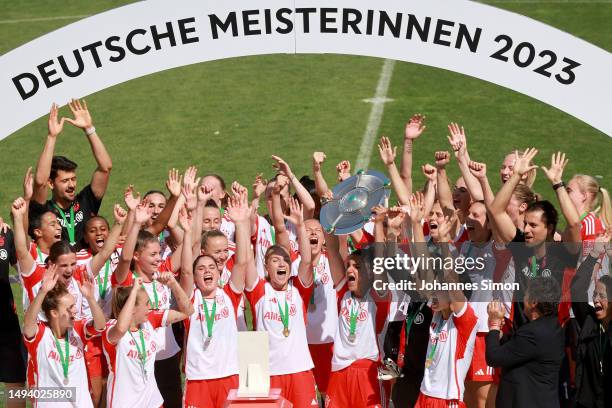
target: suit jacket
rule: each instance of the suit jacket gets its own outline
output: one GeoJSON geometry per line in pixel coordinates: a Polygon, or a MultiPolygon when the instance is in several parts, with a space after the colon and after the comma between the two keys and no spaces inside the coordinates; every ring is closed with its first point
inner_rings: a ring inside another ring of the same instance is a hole
{"type": "Polygon", "coordinates": [[[489,366],[502,368],[502,374],[496,400],[496,408],[523,408],[527,407],[542,408],[559,408],[558,387],[558,379],[560,368],[564,355],[564,333],[555,316],[541,317],[520,327],[515,334],[501,342],[499,336],[500,332],[495,330],[488,333],[486,340],[486,361],[489,366]]]}

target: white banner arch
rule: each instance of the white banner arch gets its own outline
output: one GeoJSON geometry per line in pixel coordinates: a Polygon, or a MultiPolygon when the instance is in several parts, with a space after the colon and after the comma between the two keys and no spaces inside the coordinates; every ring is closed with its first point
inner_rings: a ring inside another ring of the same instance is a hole
{"type": "Polygon", "coordinates": [[[241,56],[284,53],[331,53],[370,56],[434,66],[485,80],[530,96],[565,112],[612,136],[612,122],[609,118],[612,108],[612,54],[574,36],[524,16],[466,0],[269,0],[262,1],[242,0],[150,0],[135,3],[86,18],[38,38],[0,57],[0,102],[4,116],[0,124],[0,140],[47,113],[52,102],[63,104],[73,97],[82,97],[132,79],[171,68],[202,62],[241,56]]]}

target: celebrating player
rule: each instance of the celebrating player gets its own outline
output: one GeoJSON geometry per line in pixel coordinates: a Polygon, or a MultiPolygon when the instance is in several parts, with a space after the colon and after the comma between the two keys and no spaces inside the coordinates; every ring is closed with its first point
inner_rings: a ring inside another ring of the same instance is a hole
{"type": "Polygon", "coordinates": [[[164,309],[151,311],[151,303],[142,277],[133,278],[131,287],[121,287],[116,289],[113,295],[112,319],[107,324],[102,338],[104,350],[109,366],[110,371],[107,389],[107,407],[112,408],[130,407],[159,408],[164,402],[157,386],[154,374],[156,353],[160,352],[159,339],[164,337],[157,335],[156,330],[187,318],[193,311],[193,307],[171,272],[158,273],[157,282],[169,288],[175,299],[179,310],[164,309]]]}

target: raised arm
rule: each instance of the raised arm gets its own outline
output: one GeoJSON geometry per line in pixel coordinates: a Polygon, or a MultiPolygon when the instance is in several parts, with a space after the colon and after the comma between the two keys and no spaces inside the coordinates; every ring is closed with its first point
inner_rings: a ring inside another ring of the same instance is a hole
{"type": "Polygon", "coordinates": [[[146,229],[155,235],[157,235],[165,229],[181,194],[181,182],[182,176],[180,175],[178,170],[173,168],[169,172],[168,180],[166,182],[166,186],[171,195],[167,201],[166,205],[151,226],[146,229]]]}
{"type": "MultiPolygon", "coordinates": [[[[34,180],[32,172],[32,167],[29,167],[26,171],[23,182],[23,189],[24,193],[23,197],[26,203],[28,209],[34,193],[34,180]]],[[[27,232],[29,228],[29,220],[27,216],[23,218],[23,230],[27,232]]]]}
{"type": "Polygon", "coordinates": [[[315,203],[311,195],[292,172],[288,164],[281,158],[277,156],[272,156],[272,159],[276,162],[274,166],[279,172],[287,177],[295,190],[298,198],[303,207],[304,213],[304,219],[308,219],[313,218],[315,209],[315,203]]]}
{"type": "Polygon", "coordinates": [[[446,170],[446,166],[450,161],[450,154],[446,151],[437,151],[435,154],[435,164],[437,171],[437,187],[438,199],[443,211],[446,215],[454,214],[455,209],[453,202],[452,194],[446,170]]]}
{"type": "MultiPolygon", "coordinates": [[[[581,241],[581,236],[580,232],[581,226],[581,221],[577,210],[570,198],[562,179],[563,171],[568,162],[564,153],[558,152],[552,155],[550,169],[543,166],[541,168],[550,182],[555,192],[560,205],[561,211],[566,221],[567,225],[562,235],[563,242],[570,243],[577,243],[581,241]]],[[[572,250],[573,254],[579,250],[579,245],[572,245],[567,247],[572,250]]]]}
{"type": "Polygon", "coordinates": [[[27,274],[32,270],[35,261],[29,251],[28,246],[27,234],[23,227],[23,218],[27,216],[28,209],[25,200],[19,196],[12,204],[11,213],[13,219],[14,241],[19,268],[20,272],[23,274],[27,274]]]}
{"type": "Polygon", "coordinates": [[[427,180],[424,191],[423,198],[423,214],[428,215],[431,211],[435,202],[436,193],[437,177],[437,169],[429,164],[425,164],[422,168],[422,171],[427,180]]]}
{"type": "Polygon", "coordinates": [[[91,183],[91,188],[94,195],[98,200],[102,199],[106,191],[112,167],[112,160],[105,147],[98,135],[94,126],[89,112],[85,100],[81,101],[73,99],[68,105],[75,119],[67,118],[63,118],[68,122],[77,127],[83,130],[86,135],[96,162],[97,166],[92,176],[91,183]]]}
{"type": "Polygon", "coordinates": [[[117,317],[117,323],[109,329],[107,336],[108,339],[111,344],[117,344],[130,328],[131,322],[138,293],[142,285],[143,280],[139,277],[134,279],[129,296],[119,314],[117,317]]]}
{"type": "Polygon", "coordinates": [[[450,134],[448,138],[455,154],[460,171],[473,201],[478,201],[483,200],[483,194],[479,183],[469,170],[470,157],[467,148],[467,140],[463,126],[460,126],[456,123],[451,123],[448,127],[450,134]]]}
{"type": "Polygon", "coordinates": [[[207,184],[201,184],[197,190],[197,207],[195,215],[193,218],[192,229],[192,262],[200,254],[202,237],[204,210],[206,204],[212,197],[213,188],[207,184]]]}
{"type": "Polygon", "coordinates": [[[82,294],[88,303],[92,316],[95,330],[99,332],[103,331],[106,325],[106,318],[103,311],[99,305],[95,298],[95,286],[93,281],[93,277],[86,273],[82,275],[82,283],[76,281],[82,294]]]}
{"type": "Polygon", "coordinates": [[[312,256],[310,246],[309,238],[305,228],[302,205],[295,199],[291,197],[289,205],[290,211],[290,215],[284,218],[296,226],[298,243],[300,255],[300,262],[298,266],[298,276],[300,280],[305,287],[309,287],[313,281],[312,256]]]}
{"type": "Polygon", "coordinates": [[[114,272],[115,277],[117,282],[120,284],[125,281],[130,271],[130,266],[134,253],[137,242],[139,232],[141,228],[151,217],[151,210],[141,202],[136,208],[134,216],[134,220],[123,247],[117,268],[114,272]]]}
{"type": "Polygon", "coordinates": [[[191,294],[194,288],[193,263],[194,256],[193,255],[192,238],[191,229],[194,228],[193,222],[193,218],[188,210],[184,206],[179,213],[179,222],[183,231],[184,238],[182,243],[180,277],[180,283],[181,287],[185,293],[191,294]]]}
{"type": "Polygon", "coordinates": [[[512,176],[501,187],[488,209],[491,216],[496,226],[500,239],[505,243],[512,241],[516,234],[516,227],[509,216],[506,212],[507,206],[511,199],[513,192],[520,182],[523,175],[533,169],[537,168],[537,166],[529,164],[537,154],[537,150],[533,148],[529,148],[519,157],[518,152],[515,152],[515,163],[512,176]]]}
{"type": "Polygon", "coordinates": [[[62,132],[65,119],[66,118],[58,119],[58,106],[53,102],[50,112],[48,122],[48,134],[46,142],[37,164],[36,173],[34,179],[33,200],[40,204],[44,204],[46,201],[48,193],[48,184],[57,136],[62,132]]]}
{"type": "Polygon", "coordinates": [[[263,174],[261,173],[256,176],[252,186],[253,191],[253,195],[250,206],[254,209],[253,214],[258,217],[258,212],[260,201],[261,196],[265,194],[266,187],[268,182],[263,178],[263,174]]]}
{"type": "Polygon", "coordinates": [[[327,251],[328,260],[333,283],[335,288],[344,278],[345,276],[345,267],[344,262],[340,254],[339,241],[338,236],[324,232],[327,251]]]}
{"type": "Polygon", "coordinates": [[[51,291],[55,286],[58,280],[59,276],[57,272],[57,266],[53,264],[43,273],[40,289],[32,302],[27,309],[24,315],[23,335],[30,340],[36,335],[38,318],[39,313],[40,313],[43,301],[49,291],[51,291]]]}
{"type": "Polygon", "coordinates": [[[319,197],[323,197],[329,190],[329,188],[325,179],[322,172],[321,166],[324,161],[326,157],[325,153],[321,152],[314,152],[313,155],[312,164],[313,176],[317,193],[319,197]]]}
{"type": "Polygon", "coordinates": [[[127,217],[127,213],[119,204],[115,204],[113,214],[114,212],[114,224],[104,244],[98,253],[92,257],[91,268],[94,274],[98,273],[115,250],[121,233],[123,224],[127,217]]]}
{"type": "MultiPolygon", "coordinates": [[[[416,272],[416,279],[417,288],[422,288],[421,281],[432,282],[434,278],[434,274],[430,264],[427,260],[429,253],[425,240],[422,223],[426,213],[429,214],[425,211],[426,199],[424,195],[417,192],[412,196],[410,203],[410,220],[412,228],[413,239],[412,252],[412,257],[424,259],[422,265],[416,272]]],[[[429,292],[419,291],[424,299],[429,298],[429,292]]]]}
{"type": "Polygon", "coordinates": [[[128,211],[128,215],[123,225],[121,235],[126,235],[130,230],[133,223],[136,207],[141,203],[140,193],[137,193],[134,197],[134,189],[133,185],[129,185],[124,191],[124,201],[127,207],[128,211]]]}
{"type": "Polygon", "coordinates": [[[236,246],[235,261],[230,280],[233,286],[236,290],[241,291],[245,288],[252,289],[255,285],[259,277],[256,269],[253,252],[251,249],[250,232],[250,216],[251,210],[248,206],[248,193],[245,192],[240,195],[230,197],[228,208],[228,215],[235,225],[235,234],[236,246]]]}
{"type": "Polygon", "coordinates": [[[285,224],[285,220],[281,203],[281,192],[288,183],[288,179],[283,175],[278,175],[272,191],[272,212],[270,215],[273,225],[277,244],[283,246],[287,251],[291,251],[289,235],[285,224]]]}
{"type": "Polygon", "coordinates": [[[495,197],[493,192],[490,186],[488,178],[486,172],[486,164],[473,161],[470,161],[468,165],[469,170],[476,179],[480,185],[483,196],[483,199],[486,207],[489,208],[493,202],[495,197]]]}
{"type": "Polygon", "coordinates": [[[400,175],[394,161],[396,156],[397,147],[392,147],[390,140],[386,137],[382,136],[378,145],[378,147],[381,159],[385,165],[388,173],[391,180],[392,186],[398,197],[399,202],[403,205],[409,203],[410,193],[400,175]]]}
{"type": "Polygon", "coordinates": [[[188,295],[183,290],[170,271],[159,274],[157,278],[158,281],[170,288],[173,297],[179,310],[174,310],[170,309],[168,312],[168,316],[166,322],[167,327],[172,324],[186,319],[194,313],[194,307],[188,295]]]}
{"type": "Polygon", "coordinates": [[[411,194],[413,190],[412,171],[412,166],[413,158],[412,154],[414,141],[421,135],[426,128],[424,122],[426,117],[420,114],[414,114],[405,127],[403,151],[400,168],[400,176],[404,183],[407,193],[411,194]]]}
{"type": "MultiPolygon", "coordinates": [[[[451,217],[445,215],[443,222],[440,223],[438,227],[440,239],[439,246],[440,244],[443,259],[450,259],[452,256],[449,246],[452,241],[450,233],[452,222],[451,217]]],[[[459,312],[463,307],[467,300],[462,290],[449,290],[449,296],[451,304],[450,307],[453,312],[459,312]]],[[[456,272],[453,268],[445,267],[450,263],[444,262],[444,281],[450,283],[459,283],[459,278],[456,272]]]]}

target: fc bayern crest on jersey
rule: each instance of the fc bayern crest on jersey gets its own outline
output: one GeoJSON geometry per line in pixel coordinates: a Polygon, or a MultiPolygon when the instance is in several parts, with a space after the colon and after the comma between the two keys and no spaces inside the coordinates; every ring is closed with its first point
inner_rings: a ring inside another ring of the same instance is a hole
{"type": "Polygon", "coordinates": [[[415,324],[419,324],[419,325],[423,323],[425,319],[423,314],[420,311],[416,316],[414,322],[415,324]]]}

